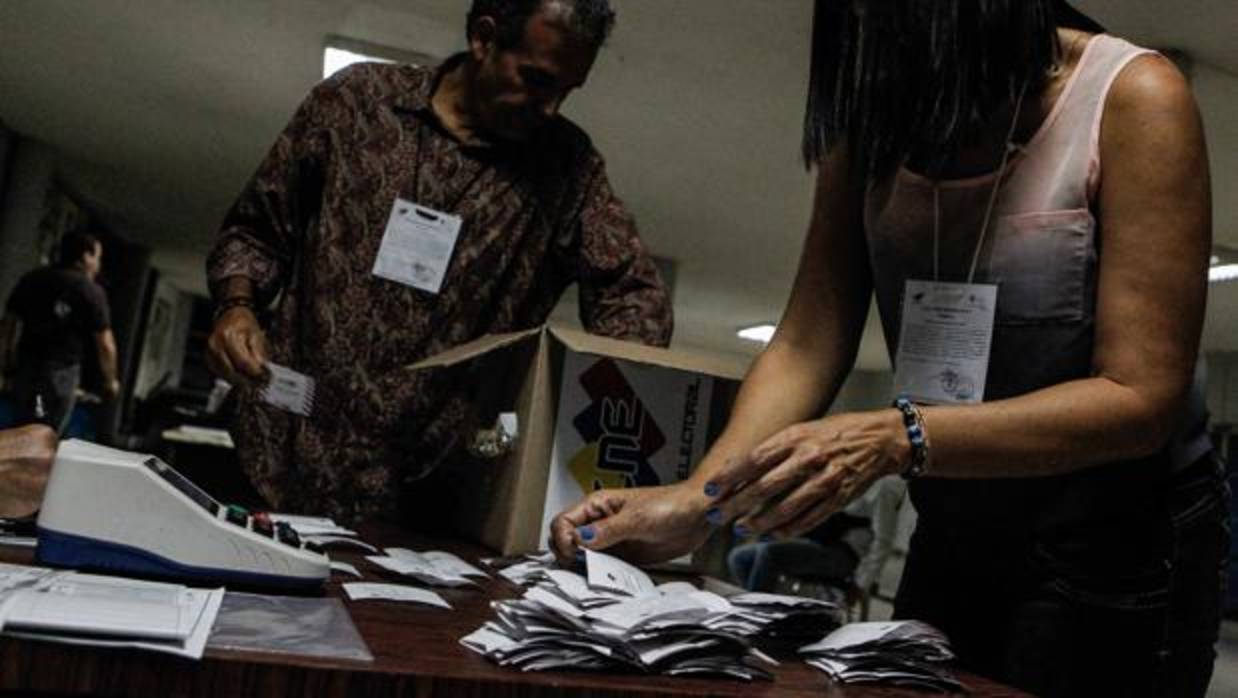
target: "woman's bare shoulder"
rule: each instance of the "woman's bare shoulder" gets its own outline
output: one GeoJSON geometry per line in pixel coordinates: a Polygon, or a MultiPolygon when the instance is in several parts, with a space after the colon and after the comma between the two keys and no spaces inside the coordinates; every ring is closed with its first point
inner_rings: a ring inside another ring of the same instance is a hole
{"type": "Polygon", "coordinates": [[[1128,122],[1157,119],[1161,126],[1172,126],[1177,119],[1198,119],[1198,109],[1187,79],[1172,61],[1160,54],[1149,53],[1135,58],[1119,74],[1113,85],[1106,101],[1105,120],[1118,125],[1128,122]]]}

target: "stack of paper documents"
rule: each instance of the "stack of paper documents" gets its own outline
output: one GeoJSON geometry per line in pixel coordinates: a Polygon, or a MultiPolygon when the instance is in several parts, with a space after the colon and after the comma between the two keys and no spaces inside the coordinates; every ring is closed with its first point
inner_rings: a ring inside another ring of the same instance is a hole
{"type": "Polygon", "coordinates": [[[6,635],[77,644],[132,647],[155,650],[193,658],[200,658],[222,601],[224,589],[200,590],[177,585],[14,565],[0,564],[0,627],[6,635]]]}
{"type": "Polygon", "coordinates": [[[370,556],[366,559],[385,569],[417,580],[428,585],[449,587],[476,586],[475,578],[485,578],[490,576],[453,554],[439,551],[418,552],[401,548],[386,548],[384,556],[370,556]]]}
{"type": "Polygon", "coordinates": [[[301,536],[327,535],[356,536],[356,531],[338,525],[332,518],[282,513],[270,513],[271,521],[287,523],[301,536]]]}
{"type": "Polygon", "coordinates": [[[348,547],[360,549],[372,553],[378,553],[378,548],[356,538],[356,531],[338,525],[331,518],[277,513],[272,513],[268,515],[273,522],[286,524],[292,528],[304,542],[323,548],[330,547],[348,547]]]}
{"type": "Polygon", "coordinates": [[[680,581],[657,585],[641,570],[608,555],[586,550],[586,576],[556,568],[545,558],[534,558],[518,563],[520,578],[534,584],[520,600],[494,602],[497,618],[462,640],[462,644],[502,665],[533,671],[556,669],[625,670],[672,675],[707,674],[749,679],[770,677],[754,660],[774,663],[750,645],[750,640],[774,624],[804,613],[836,627],[839,609],[825,602],[768,595],[741,595],[730,600],[680,581]]]}
{"type": "Polygon", "coordinates": [[[839,628],[820,641],[799,649],[809,664],[822,670],[835,680],[844,683],[885,683],[946,691],[961,691],[962,687],[945,666],[954,656],[944,635],[930,625],[917,621],[851,623],[839,628]]]}
{"type": "Polygon", "coordinates": [[[798,644],[821,636],[825,633],[836,628],[845,619],[845,612],[842,607],[832,602],[818,599],[757,592],[749,592],[728,597],[729,602],[744,609],[747,616],[760,619],[760,636],[798,644]]]}
{"type": "MultiPolygon", "coordinates": [[[[456,587],[477,587],[476,579],[490,576],[452,553],[438,551],[419,552],[402,548],[387,548],[384,555],[370,556],[366,559],[383,568],[431,586],[456,587]]],[[[450,605],[441,596],[429,590],[393,584],[352,583],[343,585],[350,599],[357,601],[375,599],[419,603],[450,609],[450,605]]]]}

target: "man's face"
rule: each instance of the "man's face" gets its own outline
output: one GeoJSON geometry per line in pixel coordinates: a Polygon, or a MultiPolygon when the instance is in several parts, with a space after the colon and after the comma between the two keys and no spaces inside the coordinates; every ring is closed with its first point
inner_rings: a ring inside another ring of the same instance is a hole
{"type": "Polygon", "coordinates": [[[92,251],[87,251],[83,257],[83,270],[87,277],[93,280],[97,277],[101,269],[102,247],[101,243],[96,243],[92,251]]]}
{"type": "Polygon", "coordinates": [[[556,117],[565,99],[571,91],[583,85],[596,56],[596,48],[573,35],[562,19],[563,8],[553,1],[544,4],[528,20],[522,42],[508,49],[503,49],[491,38],[494,32],[476,31],[470,43],[470,50],[478,66],[474,88],[476,116],[481,130],[487,134],[511,141],[525,141],[556,117]]]}

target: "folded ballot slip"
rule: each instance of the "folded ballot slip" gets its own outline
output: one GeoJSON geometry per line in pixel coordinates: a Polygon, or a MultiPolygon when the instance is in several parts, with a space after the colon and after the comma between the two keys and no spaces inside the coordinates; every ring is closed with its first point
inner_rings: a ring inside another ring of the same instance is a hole
{"type": "Polygon", "coordinates": [[[372,583],[359,583],[355,582],[342,585],[350,600],[356,601],[369,600],[382,600],[421,604],[447,609],[453,608],[442,597],[433,591],[400,585],[372,583]]]}
{"type": "Polygon", "coordinates": [[[309,416],[314,407],[315,381],[311,377],[275,363],[268,362],[266,365],[271,379],[259,390],[259,395],[263,401],[285,411],[302,416],[309,416]]]}
{"type": "Polygon", "coordinates": [[[815,619],[816,637],[839,624],[842,609],[828,602],[769,594],[723,597],[680,581],[658,585],[642,570],[607,554],[585,551],[585,575],[556,567],[551,556],[531,556],[513,561],[499,575],[527,587],[522,598],[492,603],[496,617],[460,642],[498,664],[525,671],[566,670],[591,670],[676,676],[709,675],[749,680],[771,678],[764,666],[776,663],[751,644],[771,626],[801,615],[815,619]]]}

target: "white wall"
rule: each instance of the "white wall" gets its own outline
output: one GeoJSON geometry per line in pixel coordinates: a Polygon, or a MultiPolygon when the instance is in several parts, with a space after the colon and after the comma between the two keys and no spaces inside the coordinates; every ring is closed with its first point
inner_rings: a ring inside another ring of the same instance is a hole
{"type": "Polygon", "coordinates": [[[141,399],[148,398],[152,389],[166,376],[165,387],[179,385],[189,331],[192,318],[193,299],[190,294],[180,291],[166,279],[161,277],[155,287],[140,356],[134,384],[134,397],[141,399]]]}
{"type": "MultiPolygon", "coordinates": [[[[1213,216],[1213,236],[1215,244],[1238,250],[1238,77],[1206,63],[1196,63],[1192,70],[1192,86],[1201,110],[1208,144],[1212,178],[1213,216]]],[[[1238,283],[1211,284],[1209,290],[1208,307],[1202,343],[1207,352],[1238,352],[1238,283]]]]}
{"type": "Polygon", "coordinates": [[[1224,352],[1207,354],[1208,381],[1207,390],[1207,403],[1213,425],[1227,424],[1238,425],[1238,352],[1224,352]]]}
{"type": "Polygon", "coordinates": [[[1214,235],[1217,242],[1238,246],[1238,152],[1238,77],[1206,63],[1195,63],[1192,69],[1192,86],[1203,116],[1211,164],[1214,211],[1214,235]]]}
{"type": "Polygon", "coordinates": [[[5,177],[6,185],[0,205],[0,299],[6,299],[22,274],[42,264],[38,254],[39,223],[43,215],[46,195],[54,176],[56,152],[42,143],[14,137],[12,147],[14,152],[10,160],[10,168],[5,177]]]}

